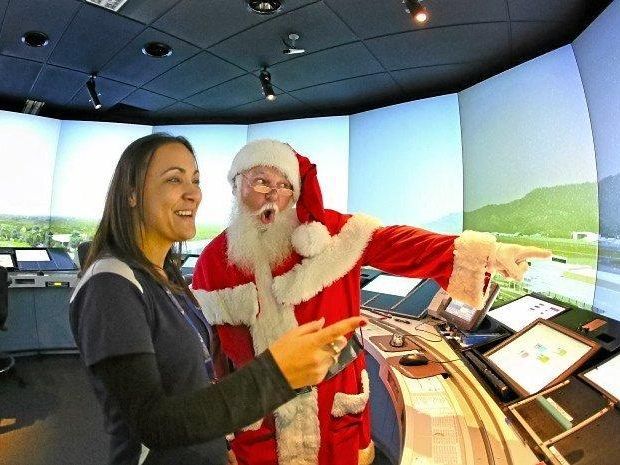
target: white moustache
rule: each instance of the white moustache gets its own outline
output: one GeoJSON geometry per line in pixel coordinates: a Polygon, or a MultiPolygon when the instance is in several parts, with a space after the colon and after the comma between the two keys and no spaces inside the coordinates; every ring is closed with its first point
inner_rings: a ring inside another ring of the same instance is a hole
{"type": "Polygon", "coordinates": [[[279,209],[276,203],[271,202],[265,204],[259,209],[252,214],[259,217],[263,212],[270,209],[273,210],[275,214],[279,213],[279,209]]]}

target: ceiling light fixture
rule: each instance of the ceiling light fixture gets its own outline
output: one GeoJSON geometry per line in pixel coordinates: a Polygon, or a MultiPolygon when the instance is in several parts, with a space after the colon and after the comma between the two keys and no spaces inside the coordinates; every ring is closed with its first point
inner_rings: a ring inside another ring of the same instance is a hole
{"type": "Polygon", "coordinates": [[[421,0],[403,0],[403,4],[405,5],[405,11],[417,22],[421,24],[426,23],[429,17],[429,12],[427,8],[423,5],[421,0]]]}
{"type": "Polygon", "coordinates": [[[276,101],[276,96],[271,83],[271,76],[266,67],[264,67],[259,76],[260,81],[263,93],[266,99],[270,101],[276,101]]]}
{"type": "Polygon", "coordinates": [[[122,6],[126,3],[127,0],[86,0],[87,2],[113,11],[118,12],[122,6]]]}
{"type": "Polygon", "coordinates": [[[44,47],[49,44],[49,38],[45,33],[38,31],[28,31],[21,37],[21,41],[28,46],[37,48],[44,47]]]}
{"type": "Polygon", "coordinates": [[[102,105],[99,98],[99,94],[97,93],[95,84],[96,74],[92,74],[86,84],[87,89],[90,97],[89,101],[93,104],[93,106],[96,110],[101,109],[102,105]]]}
{"type": "Polygon", "coordinates": [[[283,51],[283,54],[288,55],[298,54],[305,53],[305,49],[296,47],[296,42],[300,37],[297,33],[292,33],[288,35],[289,43],[285,39],[281,39],[286,47],[283,51]]]}
{"type": "Polygon", "coordinates": [[[256,13],[265,15],[268,14],[272,14],[276,12],[281,8],[282,4],[282,0],[247,0],[247,3],[250,10],[256,13]]]}
{"type": "Polygon", "coordinates": [[[164,43],[158,42],[149,42],[143,46],[141,50],[145,55],[156,58],[160,58],[167,57],[172,55],[172,47],[164,43]]]}
{"type": "Polygon", "coordinates": [[[29,99],[27,99],[25,103],[24,107],[22,111],[23,113],[35,115],[39,114],[40,110],[44,106],[45,102],[29,99]]]}

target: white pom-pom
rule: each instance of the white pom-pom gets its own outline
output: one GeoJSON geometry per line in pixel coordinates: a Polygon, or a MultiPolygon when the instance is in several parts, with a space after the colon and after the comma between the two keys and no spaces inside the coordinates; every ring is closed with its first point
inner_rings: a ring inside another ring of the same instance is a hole
{"type": "Polygon", "coordinates": [[[292,237],[292,244],[297,253],[305,257],[312,257],[322,252],[329,243],[331,237],[325,225],[319,222],[311,222],[298,226],[294,231],[292,237]]]}

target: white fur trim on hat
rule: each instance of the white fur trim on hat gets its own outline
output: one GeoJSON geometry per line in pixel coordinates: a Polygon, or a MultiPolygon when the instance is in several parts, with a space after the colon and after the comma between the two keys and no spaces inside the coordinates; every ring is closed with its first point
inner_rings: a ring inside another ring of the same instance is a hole
{"type": "Polygon", "coordinates": [[[322,252],[329,243],[331,237],[325,225],[319,222],[313,221],[313,222],[302,224],[294,230],[291,239],[293,248],[303,257],[311,257],[317,255],[322,252]]]}
{"type": "Polygon", "coordinates": [[[465,231],[455,241],[453,270],[449,280],[447,291],[451,297],[477,309],[481,308],[486,298],[483,291],[485,275],[488,270],[489,257],[495,250],[496,239],[492,234],[472,231],[465,231]]]}
{"type": "Polygon", "coordinates": [[[298,161],[294,151],[289,145],[276,140],[266,139],[260,139],[248,143],[235,155],[228,173],[228,179],[232,186],[235,177],[239,174],[256,166],[270,166],[279,169],[287,178],[293,187],[295,200],[299,198],[300,190],[300,178],[298,161]]]}

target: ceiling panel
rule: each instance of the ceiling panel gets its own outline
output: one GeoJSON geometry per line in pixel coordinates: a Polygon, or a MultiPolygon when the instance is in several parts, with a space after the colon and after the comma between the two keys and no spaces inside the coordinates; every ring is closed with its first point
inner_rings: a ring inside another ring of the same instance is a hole
{"type": "Polygon", "coordinates": [[[210,48],[209,51],[242,67],[248,71],[255,70],[264,66],[296,58],[296,55],[286,55],[282,52],[285,47],[282,39],[288,39],[289,33],[296,32],[300,37],[295,46],[306,49],[308,53],[358,40],[349,28],[329,9],[321,2],[303,7],[288,14],[277,17],[270,21],[264,22],[232,37],[210,48]]]}
{"type": "Polygon", "coordinates": [[[205,115],[205,110],[183,102],[177,102],[156,112],[154,115],[157,121],[162,122],[171,121],[175,121],[181,118],[185,120],[190,120],[194,121],[203,118],[205,115]]]}
{"type": "Polygon", "coordinates": [[[313,109],[306,104],[288,95],[284,94],[279,96],[275,101],[268,101],[263,99],[244,105],[240,106],[228,111],[231,117],[236,118],[240,121],[252,122],[262,120],[290,119],[306,115],[313,109]]]}
{"type": "Polygon", "coordinates": [[[393,70],[424,66],[486,60],[500,57],[509,58],[510,47],[508,23],[483,23],[448,27],[410,32],[365,41],[369,48],[388,70],[393,70]]]}
{"type": "Polygon", "coordinates": [[[300,57],[274,66],[270,68],[273,84],[287,91],[363,75],[373,74],[384,71],[381,65],[375,60],[362,43],[356,42],[300,57]]]}
{"type": "MultiPolygon", "coordinates": [[[[260,84],[258,77],[251,74],[246,74],[193,96],[184,100],[189,103],[207,109],[222,109],[229,108],[255,101],[263,97],[260,84]]],[[[278,93],[277,89],[274,90],[278,93]]]]}
{"type": "Polygon", "coordinates": [[[119,51],[144,28],[142,24],[107,11],[101,8],[84,4],[77,14],[53,51],[49,61],[53,64],[63,66],[89,73],[98,71],[119,51]]]}
{"type": "Polygon", "coordinates": [[[46,103],[60,106],[68,103],[89,78],[89,74],[48,65],[46,65],[41,72],[31,93],[31,97],[37,100],[46,102],[46,103]]]}
{"type": "Polygon", "coordinates": [[[22,99],[28,96],[29,91],[42,67],[41,63],[31,61],[22,59],[4,56],[0,55],[0,76],[3,76],[0,80],[0,96],[7,97],[14,99],[22,99]]]}
{"type": "Polygon", "coordinates": [[[80,89],[76,95],[68,105],[72,110],[79,109],[86,110],[90,113],[95,114],[99,114],[112,107],[129,95],[136,88],[129,85],[103,78],[97,78],[96,83],[96,87],[102,106],[101,110],[94,110],[87,90],[85,86],[80,89]]]}
{"type": "Polygon", "coordinates": [[[207,89],[245,73],[242,69],[225,61],[218,58],[207,52],[202,52],[172,69],[143,86],[147,89],[178,99],[184,99],[202,90],[207,89]]]}
{"type": "Polygon", "coordinates": [[[40,115],[61,118],[145,123],[241,122],[348,113],[459,90],[555,48],[570,43],[612,0],[423,0],[431,15],[427,25],[414,24],[404,10],[402,0],[285,0],[281,13],[263,16],[248,11],[245,0],[128,0],[118,13],[78,0],[0,0],[0,109],[22,110],[24,98],[30,96],[47,102],[40,115]],[[41,29],[51,36],[50,46],[39,50],[25,48],[18,40],[26,29],[41,29]],[[169,42],[175,48],[172,56],[164,60],[145,57],[140,50],[147,40],[169,42]],[[83,87],[91,72],[99,73],[98,86],[105,111],[94,112],[83,87]],[[278,99],[271,107],[264,101],[258,76],[262,64],[268,65],[278,99]],[[308,50],[304,55],[284,55],[281,39],[294,31],[302,36],[297,45],[308,50]]]}
{"type": "Polygon", "coordinates": [[[181,62],[198,53],[198,48],[186,42],[151,28],[148,28],[136,37],[100,71],[100,75],[134,85],[139,86],[153,79],[181,62]],[[143,46],[149,42],[162,42],[172,47],[172,56],[157,58],[145,55],[142,51],[143,46]]]}
{"type": "Polygon", "coordinates": [[[122,103],[150,111],[156,111],[165,107],[167,107],[175,103],[175,100],[143,89],[137,89],[120,102],[122,103]]]}
{"type": "Polygon", "coordinates": [[[416,24],[405,11],[404,6],[401,0],[386,0],[379,2],[375,0],[325,0],[326,4],[331,8],[353,29],[357,36],[364,39],[402,32],[438,27],[448,25],[464,24],[478,22],[494,22],[507,20],[506,0],[425,0],[424,2],[430,13],[428,22],[424,25],[416,24]]]}
{"type": "Polygon", "coordinates": [[[164,14],[182,0],[128,0],[119,11],[119,14],[135,20],[145,24],[149,24],[164,14]]]}
{"type": "Polygon", "coordinates": [[[397,71],[391,73],[394,78],[411,98],[419,98],[425,96],[456,92],[477,82],[476,78],[481,69],[489,68],[489,64],[481,62],[472,62],[470,63],[441,65],[408,69],[397,71]]]}
{"type": "Polygon", "coordinates": [[[248,10],[244,1],[240,0],[183,0],[154,23],[155,27],[188,41],[201,47],[205,48],[261,22],[270,20],[309,3],[313,3],[313,0],[290,0],[283,2],[282,11],[272,16],[259,15],[248,10]]]}
{"type": "Polygon", "coordinates": [[[533,22],[513,22],[511,26],[512,50],[512,57],[518,62],[534,57],[558,47],[563,44],[568,32],[565,23],[553,22],[533,22]],[[541,44],[547,44],[545,48],[541,47],[541,44]]]}
{"type": "Polygon", "coordinates": [[[588,3],[581,0],[507,0],[509,11],[511,21],[555,21],[574,22],[576,18],[581,18],[584,14],[588,3]]]}
{"type": "Polygon", "coordinates": [[[12,2],[7,10],[0,37],[0,53],[25,58],[42,61],[46,60],[79,7],[80,3],[74,0],[55,0],[53,9],[49,9],[49,0],[21,0],[12,2]],[[37,31],[44,32],[49,38],[50,42],[46,47],[35,48],[26,45],[20,40],[24,33],[29,31],[37,31]]]}
{"type": "Polygon", "coordinates": [[[370,106],[379,102],[402,99],[404,95],[393,79],[386,72],[372,75],[353,78],[327,84],[314,86],[292,92],[292,96],[316,108],[324,110],[333,109],[341,109],[370,106]]]}

